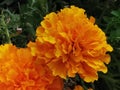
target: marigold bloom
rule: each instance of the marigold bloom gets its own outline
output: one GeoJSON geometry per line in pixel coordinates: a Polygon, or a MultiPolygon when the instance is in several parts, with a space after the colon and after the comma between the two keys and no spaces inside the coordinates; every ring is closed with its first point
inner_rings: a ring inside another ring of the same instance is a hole
{"type": "MultiPolygon", "coordinates": [[[[84,90],[84,88],[82,86],[78,85],[76,85],[74,89],[75,90],[84,90]]],[[[87,90],[94,90],[92,88],[88,88],[87,90]]]]}
{"type": "Polygon", "coordinates": [[[76,73],[79,73],[80,77],[84,79],[84,81],[89,82],[93,82],[93,81],[98,79],[98,73],[96,72],[101,71],[105,73],[107,72],[107,67],[104,65],[109,63],[110,61],[110,56],[105,52],[111,51],[113,50],[111,46],[106,42],[106,37],[104,32],[95,24],[94,25],[95,19],[91,16],[89,20],[84,12],[86,11],[84,9],[73,6],[69,7],[71,8],[65,8],[63,9],[59,12],[57,14],[53,12],[47,15],[41,23],[41,24],[42,25],[37,28],[36,33],[37,38],[35,43],[29,43],[27,46],[31,48],[33,56],[37,56],[40,58],[44,58],[44,59],[48,66],[52,71],[55,76],[59,75],[60,77],[65,78],[67,77],[65,76],[74,77],[76,73]]]}
{"type": "Polygon", "coordinates": [[[84,90],[82,86],[78,85],[76,85],[74,89],[75,90],[84,90]]]}
{"type": "Polygon", "coordinates": [[[53,76],[52,73],[49,68],[45,64],[43,61],[44,60],[37,59],[37,58],[32,56],[31,53],[30,49],[26,48],[21,48],[19,49],[14,46],[11,44],[0,45],[0,90],[2,89],[3,90],[62,90],[63,86],[63,83],[62,79],[57,76],[53,76]]]}

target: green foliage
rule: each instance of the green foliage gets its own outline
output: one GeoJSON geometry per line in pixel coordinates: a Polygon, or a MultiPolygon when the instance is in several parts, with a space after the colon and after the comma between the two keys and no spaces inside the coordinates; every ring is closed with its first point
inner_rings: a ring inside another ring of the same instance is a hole
{"type": "Polygon", "coordinates": [[[19,26],[20,21],[19,23],[20,19],[20,18],[18,14],[11,13],[8,9],[4,10],[1,12],[0,19],[0,39],[1,39],[0,43],[8,43],[12,41],[8,40],[8,37],[10,39],[15,36],[17,35],[16,28],[16,27],[20,27],[19,26]]]}
{"type": "Polygon", "coordinates": [[[106,23],[106,28],[104,29],[107,35],[108,35],[108,39],[109,43],[113,46],[114,50],[114,51],[111,55],[112,59],[111,62],[108,67],[109,67],[109,73],[108,71],[107,75],[102,75],[103,79],[106,83],[108,87],[108,90],[119,90],[120,88],[120,82],[119,84],[120,80],[120,9],[116,9],[118,10],[112,10],[111,12],[111,16],[107,17],[104,17],[104,19],[106,23]]]}

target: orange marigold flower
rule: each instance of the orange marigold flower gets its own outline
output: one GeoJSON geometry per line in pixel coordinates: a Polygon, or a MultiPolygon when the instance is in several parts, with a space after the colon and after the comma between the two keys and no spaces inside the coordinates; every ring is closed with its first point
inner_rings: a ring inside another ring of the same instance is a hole
{"type": "Polygon", "coordinates": [[[26,48],[21,48],[19,49],[14,46],[11,44],[0,45],[0,90],[1,90],[2,87],[2,90],[62,90],[63,86],[63,82],[61,78],[57,76],[53,76],[52,73],[49,68],[45,65],[44,61],[32,56],[30,49],[26,48]]]}
{"type": "Polygon", "coordinates": [[[98,79],[98,73],[96,72],[101,71],[105,73],[107,72],[107,68],[104,63],[108,64],[110,61],[110,56],[105,52],[111,51],[113,50],[111,46],[106,42],[106,37],[104,32],[95,24],[94,25],[95,19],[91,16],[89,20],[84,12],[86,11],[84,9],[73,6],[69,7],[71,8],[65,8],[63,9],[59,12],[57,14],[53,12],[47,15],[41,23],[41,24],[42,25],[37,28],[36,33],[37,38],[35,43],[29,43],[28,45],[31,49],[32,53],[34,56],[38,56],[40,58],[44,58],[44,59],[48,66],[52,71],[55,76],[59,75],[60,77],[65,78],[67,77],[65,76],[74,77],[76,73],[79,73],[80,77],[84,79],[84,81],[89,82],[93,82],[93,81],[98,79]]]}
{"type": "Polygon", "coordinates": [[[76,85],[74,89],[75,90],[84,90],[82,86],[78,85],[76,85]]]}
{"type": "Polygon", "coordinates": [[[92,88],[88,88],[88,90],[94,90],[92,88]]]}
{"type": "MultiPolygon", "coordinates": [[[[74,89],[75,90],[84,90],[84,88],[82,86],[78,85],[76,85],[74,89]]],[[[92,88],[88,88],[87,90],[94,90],[92,88]]]]}

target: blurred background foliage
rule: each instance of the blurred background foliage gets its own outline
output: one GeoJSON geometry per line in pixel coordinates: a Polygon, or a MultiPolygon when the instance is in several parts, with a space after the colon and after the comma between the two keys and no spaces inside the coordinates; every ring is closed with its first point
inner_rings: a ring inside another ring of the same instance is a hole
{"type": "Polygon", "coordinates": [[[70,5],[74,5],[85,9],[88,16],[94,16],[96,19],[96,24],[106,33],[107,37],[109,43],[113,46],[114,50],[111,54],[111,62],[108,66],[108,70],[109,69],[107,74],[104,74],[99,72],[99,80],[94,82],[95,83],[86,83],[80,79],[80,78],[77,74],[75,78],[68,78],[65,82],[65,90],[68,90],[68,88],[72,90],[73,90],[74,86],[80,84],[78,85],[82,85],[85,89],[85,90],[89,87],[91,87],[95,90],[120,90],[120,0],[0,0],[0,44],[8,43],[12,42],[14,44],[18,47],[26,47],[26,44],[30,41],[34,41],[36,37],[35,36],[35,31],[37,27],[38,26],[45,15],[51,12],[56,12],[65,7],[69,7],[70,5]]]}

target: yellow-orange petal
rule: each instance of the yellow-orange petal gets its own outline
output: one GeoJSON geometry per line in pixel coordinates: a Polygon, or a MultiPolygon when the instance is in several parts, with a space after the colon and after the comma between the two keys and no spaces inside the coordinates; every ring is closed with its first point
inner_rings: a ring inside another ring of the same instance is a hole
{"type": "Polygon", "coordinates": [[[92,16],[90,16],[90,23],[91,21],[94,25],[95,21],[95,18],[92,16]]]}
{"type": "Polygon", "coordinates": [[[49,68],[53,70],[53,75],[57,76],[58,75],[63,78],[66,79],[67,71],[67,69],[65,67],[64,62],[63,64],[60,60],[58,61],[56,60],[48,64],[49,68]]]}
{"type": "Polygon", "coordinates": [[[74,89],[75,90],[84,90],[84,88],[82,86],[78,85],[76,85],[74,89]]]}

